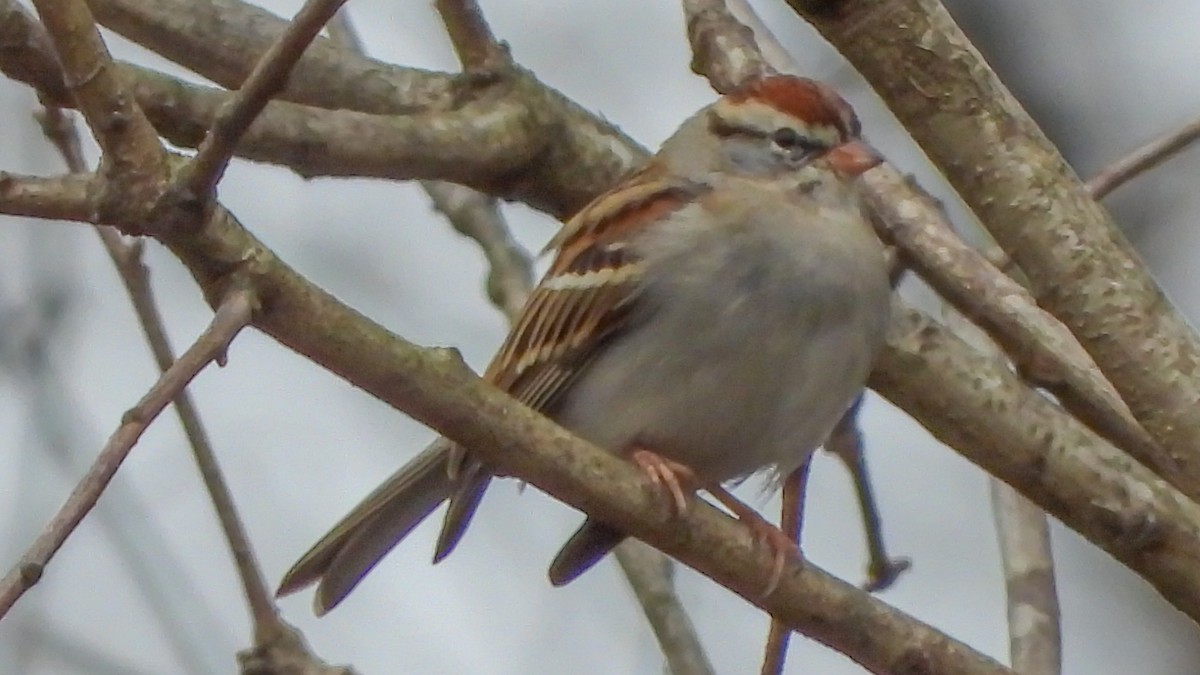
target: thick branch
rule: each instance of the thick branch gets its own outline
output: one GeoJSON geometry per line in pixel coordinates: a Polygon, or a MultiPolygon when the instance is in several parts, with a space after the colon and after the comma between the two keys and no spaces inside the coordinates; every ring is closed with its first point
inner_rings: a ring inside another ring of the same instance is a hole
{"type": "MultiPolygon", "coordinates": [[[[508,146],[520,149],[517,160],[510,161],[508,170],[489,174],[488,180],[470,183],[473,187],[498,196],[522,201],[564,220],[644,159],[645,151],[612,125],[594,116],[518,67],[484,75],[472,74],[455,77],[386,65],[347,53],[319,37],[299,61],[281,98],[315,106],[403,116],[426,137],[440,137],[427,127],[431,121],[473,104],[473,111],[462,116],[479,126],[498,128],[497,116],[515,107],[524,113],[507,128],[532,135],[508,146]]],[[[285,30],[286,22],[258,8],[232,0],[195,3],[184,0],[164,0],[147,5],[136,0],[90,0],[99,18],[111,29],[231,89],[239,85],[264,49],[285,30]]],[[[470,155],[495,146],[495,135],[481,143],[470,142],[482,134],[465,134],[456,144],[425,148],[427,156],[455,156],[461,174],[480,166],[470,155]]],[[[331,139],[322,139],[317,146],[293,143],[290,155],[304,157],[338,145],[331,139]]],[[[435,170],[449,163],[433,161],[434,172],[406,177],[458,181],[435,170]]],[[[369,136],[355,143],[361,147],[381,137],[369,136]]]]}
{"type": "Polygon", "coordinates": [[[844,0],[835,14],[808,12],[802,3],[791,3],[866,77],[999,243],[1028,276],[1039,302],[1069,327],[1123,397],[1138,420],[1193,481],[1200,478],[1200,340],[1159,289],[1142,262],[1106,212],[1095,202],[1058,152],[994,74],[938,0],[899,0],[883,3],[860,0],[844,0]]]}
{"type": "MultiPolygon", "coordinates": [[[[208,0],[199,3],[188,0],[89,0],[88,4],[103,26],[230,90],[239,88],[268,49],[286,30],[289,22],[259,7],[234,0],[208,0]]],[[[341,108],[379,114],[406,114],[429,109],[445,110],[454,106],[459,90],[452,75],[396,66],[354,54],[318,37],[302,56],[280,98],[331,109],[341,108]]]]}
{"type": "Polygon", "coordinates": [[[941,325],[901,303],[895,307],[888,348],[883,352],[871,379],[871,387],[909,413],[938,438],[987,471],[1013,487],[1147,579],[1170,603],[1200,621],[1200,570],[1194,562],[1200,558],[1200,507],[1058,408],[1056,404],[1022,382],[1003,362],[974,350],[941,325]]]}
{"type": "Polygon", "coordinates": [[[688,39],[693,53],[691,68],[696,74],[706,77],[717,92],[726,93],[744,82],[762,77],[776,70],[762,57],[753,31],[731,15],[723,0],[684,0],[683,5],[687,26],[688,39]]]}
{"type": "Polygon", "coordinates": [[[1002,347],[1026,379],[1054,394],[1066,409],[1098,433],[1126,451],[1193,498],[1200,498],[1200,482],[1175,470],[1172,462],[1137,422],[1110,383],[1100,374],[1091,358],[1065,326],[1039,307],[1026,289],[994,266],[985,256],[961,240],[933,200],[906,180],[893,167],[886,165],[863,176],[867,199],[886,227],[885,235],[903,252],[905,262],[966,317],[984,329],[1002,347]]]}

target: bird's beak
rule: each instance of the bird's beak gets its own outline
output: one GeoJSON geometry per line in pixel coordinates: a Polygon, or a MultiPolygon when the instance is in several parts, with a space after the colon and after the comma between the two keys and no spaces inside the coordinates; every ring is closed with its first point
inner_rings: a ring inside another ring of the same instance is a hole
{"type": "Polygon", "coordinates": [[[826,158],[829,165],[839,174],[849,178],[853,178],[878,165],[882,162],[883,158],[876,149],[861,139],[843,143],[828,151],[826,158]]]}

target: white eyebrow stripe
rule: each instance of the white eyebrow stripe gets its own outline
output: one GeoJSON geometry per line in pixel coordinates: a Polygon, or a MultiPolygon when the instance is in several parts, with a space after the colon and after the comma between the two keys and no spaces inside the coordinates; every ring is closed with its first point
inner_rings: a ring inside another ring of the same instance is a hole
{"type": "Polygon", "coordinates": [[[735,104],[723,99],[715,105],[714,109],[718,117],[733,126],[761,130],[765,135],[782,126],[791,127],[804,136],[831,146],[835,145],[841,140],[839,130],[835,127],[823,124],[810,125],[795,117],[782,112],[773,107],[757,101],[748,101],[735,104]]]}

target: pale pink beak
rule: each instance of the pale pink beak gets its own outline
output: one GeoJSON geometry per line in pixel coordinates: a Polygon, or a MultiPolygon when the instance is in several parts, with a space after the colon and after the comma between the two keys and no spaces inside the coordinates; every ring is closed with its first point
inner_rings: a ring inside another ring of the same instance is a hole
{"type": "Polygon", "coordinates": [[[825,156],[828,163],[837,173],[849,178],[853,178],[883,162],[883,157],[871,145],[861,140],[854,140],[839,145],[828,151],[825,156]]]}

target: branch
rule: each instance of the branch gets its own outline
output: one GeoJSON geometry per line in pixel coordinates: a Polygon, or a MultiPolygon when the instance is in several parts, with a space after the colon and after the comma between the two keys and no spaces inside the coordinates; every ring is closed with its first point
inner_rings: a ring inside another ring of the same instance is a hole
{"type": "Polygon", "coordinates": [[[730,14],[723,0],[683,0],[688,40],[693,53],[691,65],[693,72],[706,78],[717,93],[727,93],[744,82],[762,77],[776,71],[762,56],[752,30],[740,22],[730,14]]]}
{"type": "Polygon", "coordinates": [[[1138,175],[1151,170],[1173,156],[1181,152],[1200,138],[1200,118],[1179,129],[1160,136],[1106,167],[1088,181],[1085,186],[1094,199],[1101,200],[1114,190],[1138,175]]]}
{"type": "Polygon", "coordinates": [[[617,562],[647,619],[665,657],[669,675],[713,675],[714,671],[692,622],[678,597],[674,583],[674,563],[659,551],[636,539],[629,539],[618,546],[614,552],[617,562]]]}
{"type": "MultiPolygon", "coordinates": [[[[991,502],[1002,565],[1006,581],[1007,609],[1011,667],[1024,675],[1061,675],[1061,626],[1049,527],[1049,519],[1045,512],[1032,503],[1009,485],[994,477],[989,477],[991,502]]],[[[944,318],[952,331],[983,354],[991,357],[1001,367],[1008,367],[1009,363],[997,344],[980,328],[952,308],[944,307],[944,318]]]]}
{"type": "MultiPolygon", "coordinates": [[[[64,74],[63,80],[87,121],[102,150],[101,172],[107,180],[121,181],[120,189],[102,190],[101,194],[126,196],[157,188],[158,181],[166,175],[165,154],[153,129],[124,88],[116,68],[85,3],[72,0],[38,0],[34,4],[54,46],[64,74]]],[[[120,211],[122,199],[115,198],[101,202],[100,209],[120,211]]]]}
{"type": "Polygon", "coordinates": [[[1060,616],[1047,518],[1045,513],[1007,485],[991,478],[991,496],[1006,584],[1010,641],[1010,658],[1013,669],[1025,675],[1058,675],[1061,671],[1061,637],[1060,616]]]}
{"type": "MultiPolygon", "coordinates": [[[[308,143],[290,143],[289,157],[319,160],[321,152],[337,152],[341,140],[366,150],[372,143],[406,138],[403,127],[423,138],[443,141],[439,146],[426,145],[425,153],[435,170],[422,174],[415,163],[405,178],[437,179],[469,184],[492,195],[519,200],[563,220],[646,158],[646,152],[625,134],[516,67],[500,73],[469,74],[456,77],[397,67],[355,56],[318,37],[297,65],[281,98],[324,108],[394,115],[390,139],[379,134],[331,139],[308,133],[308,143]],[[430,122],[454,115],[463,121],[458,139],[435,132],[430,122]],[[486,180],[479,180],[479,161],[492,160],[493,168],[486,180]],[[498,145],[504,145],[516,158],[495,166],[504,156],[498,145]],[[475,180],[457,180],[452,172],[475,175],[475,180]],[[477,126],[493,132],[488,136],[474,130],[477,126]]],[[[258,8],[233,0],[212,0],[204,3],[176,0],[143,3],[138,0],[91,0],[100,20],[111,29],[229,88],[237,87],[263,50],[285,29],[286,22],[258,8]]],[[[386,162],[377,162],[374,176],[386,173],[386,162]]],[[[347,173],[343,162],[340,175],[372,175],[347,173]]]]}
{"type": "Polygon", "coordinates": [[[94,204],[91,195],[94,178],[91,174],[62,176],[51,178],[18,175],[0,171],[0,214],[55,220],[66,220],[90,222],[96,218],[94,204]]]}
{"type": "MultiPolygon", "coordinates": [[[[255,5],[233,0],[209,0],[199,3],[188,0],[89,0],[89,5],[101,24],[126,38],[232,91],[241,87],[261,58],[286,30],[289,22],[255,5]]],[[[461,90],[457,78],[446,74],[396,66],[361,56],[339,48],[328,39],[317,37],[301,57],[279,98],[330,109],[345,109],[384,115],[406,115],[424,110],[445,111],[456,106],[461,90]]]]}
{"type": "MultiPolygon", "coordinates": [[[[390,66],[339,51],[321,38],[302,56],[281,96],[329,109],[317,109],[277,101],[270,103],[237,147],[241,157],[288,165],[303,176],[362,176],[401,179],[429,179],[456,182],[505,199],[521,201],[564,220],[646,158],[646,152],[620,131],[515,67],[501,74],[449,76],[390,66]],[[354,86],[339,89],[340,77],[354,86]]],[[[172,57],[192,56],[196,61],[180,61],[211,80],[231,77],[233,55],[243,54],[247,73],[260,52],[242,45],[270,44],[287,24],[255,7],[225,0],[197,4],[168,0],[145,7],[122,0],[94,0],[93,5],[108,25],[172,57]]],[[[222,91],[187,83],[138,66],[123,65],[123,76],[133,86],[138,102],[163,136],[181,147],[198,147],[230,95],[222,91]]],[[[0,49],[0,58],[17,64],[38,54],[25,49],[12,56],[0,49]]]]}
{"type": "Polygon", "coordinates": [[[970,347],[941,325],[899,301],[894,307],[888,347],[881,355],[869,383],[878,392],[911,415],[933,435],[988,472],[1007,483],[1148,580],[1166,600],[1191,617],[1200,621],[1200,571],[1193,562],[1200,558],[1200,506],[1099,437],[1026,384],[1003,363],[970,347]]]}
{"type": "Polygon", "coordinates": [[[274,95],[283,90],[296,63],[308,46],[345,0],[307,0],[283,33],[259,61],[228,106],[222,109],[188,168],[181,173],[174,187],[195,199],[212,201],[216,186],[229,162],[240,139],[274,95]]]}
{"type": "Polygon", "coordinates": [[[477,4],[472,0],[435,0],[434,5],[439,13],[455,51],[466,72],[488,72],[500,67],[506,67],[509,60],[507,50],[496,41],[477,4]]]}
{"type": "Polygon", "coordinates": [[[421,185],[430,197],[436,209],[444,215],[456,231],[474,240],[487,259],[488,271],[486,286],[488,298],[511,322],[519,314],[533,285],[533,261],[531,256],[514,241],[494,198],[455,184],[422,180],[421,185]]]}
{"type": "Polygon", "coordinates": [[[1013,260],[1028,275],[1037,301],[1069,327],[1128,404],[1133,414],[1191,481],[1200,479],[1200,340],[1164,295],[1105,210],[1097,204],[1054,147],[1007,90],[937,0],[897,0],[886,3],[844,0],[836,13],[815,13],[793,0],[790,4],[822,33],[863,74],[1013,260]]]}
{"type": "Polygon", "coordinates": [[[877,592],[889,588],[911,565],[911,560],[906,557],[893,558],[887,552],[882,533],[882,523],[866,463],[865,449],[858,423],[858,416],[861,409],[862,395],[839,421],[824,444],[826,451],[834,454],[844,463],[852,477],[861,515],[868,553],[867,577],[862,586],[868,592],[877,592]]]}
{"type": "Polygon", "coordinates": [[[238,292],[230,295],[218,308],[210,325],[134,407],[127,411],[121,424],[100,452],[92,466],[78,484],[62,507],[16,565],[0,582],[0,618],[4,617],[21,595],[40,580],[46,565],[94,505],[134,445],[149,425],[192,379],[211,362],[222,360],[231,341],[252,319],[255,303],[251,292],[238,292]]]}
{"type": "Polygon", "coordinates": [[[14,80],[33,84],[43,105],[68,106],[71,96],[63,79],[61,70],[48,37],[34,18],[15,0],[0,0],[0,72],[14,80]]]}
{"type": "Polygon", "coordinates": [[[1024,287],[995,267],[984,255],[960,240],[937,203],[887,164],[863,176],[866,198],[883,223],[885,236],[903,252],[905,261],[946,300],[985,331],[1006,352],[1025,379],[1055,395],[1065,408],[1099,434],[1126,451],[1193,498],[1200,498],[1200,480],[1181,473],[1138,423],[1113,387],[1099,372],[1094,362],[1066,327],[1040,307],[1024,287]]]}

